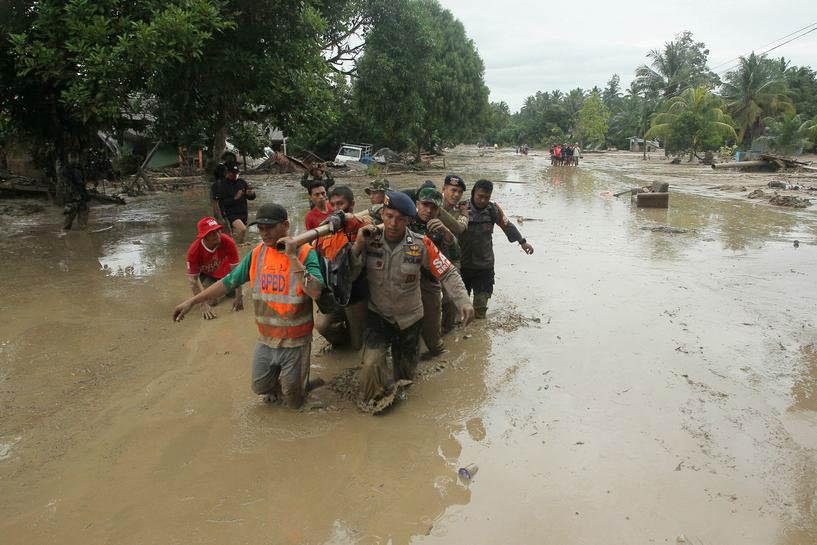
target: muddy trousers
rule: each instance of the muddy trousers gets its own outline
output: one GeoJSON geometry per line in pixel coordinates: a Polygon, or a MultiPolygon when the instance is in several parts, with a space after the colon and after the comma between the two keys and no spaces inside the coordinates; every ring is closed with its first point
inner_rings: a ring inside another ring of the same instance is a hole
{"type": "Polygon", "coordinates": [[[360,350],[363,343],[363,335],[365,326],[367,309],[367,302],[363,300],[346,306],[328,314],[316,310],[315,317],[315,329],[333,346],[348,346],[355,350],[360,350]]]}
{"type": "Polygon", "coordinates": [[[419,345],[422,326],[421,320],[402,330],[395,324],[388,322],[380,315],[369,310],[367,314],[365,339],[362,354],[362,367],[359,375],[361,392],[361,398],[364,402],[382,396],[388,382],[387,375],[387,350],[391,349],[393,365],[393,380],[412,380],[419,358],[419,345]]]}
{"type": "Polygon", "coordinates": [[[422,329],[422,338],[428,350],[432,352],[438,352],[442,350],[443,346],[441,335],[442,304],[441,300],[442,290],[440,283],[434,279],[422,275],[420,285],[423,308],[422,329]]]}
{"type": "Polygon", "coordinates": [[[488,303],[493,291],[494,281],[494,269],[476,269],[462,268],[461,273],[464,284],[469,295],[474,291],[474,300],[473,304],[475,311],[475,317],[479,319],[484,319],[487,313],[488,303]]]}
{"type": "Polygon", "coordinates": [[[260,342],[257,343],[252,363],[252,390],[258,395],[268,395],[275,399],[281,399],[291,408],[299,408],[302,404],[305,397],[309,374],[311,346],[311,334],[308,341],[304,346],[290,348],[272,347],[260,342]]]}

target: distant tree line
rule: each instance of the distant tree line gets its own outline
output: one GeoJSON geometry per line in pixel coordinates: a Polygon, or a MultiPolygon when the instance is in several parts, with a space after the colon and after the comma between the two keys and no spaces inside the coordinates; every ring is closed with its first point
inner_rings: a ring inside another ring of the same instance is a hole
{"type": "Polygon", "coordinates": [[[746,150],[756,146],[784,153],[793,153],[814,148],[817,137],[817,73],[809,67],[792,66],[784,58],[774,59],[753,53],[739,58],[735,66],[719,75],[708,67],[709,52],[704,43],[695,41],[690,32],[683,32],[662,47],[648,52],[649,63],[638,67],[633,82],[626,90],[622,90],[619,76],[614,74],[603,89],[539,92],[527,98],[519,111],[513,114],[504,102],[490,104],[489,122],[482,136],[486,141],[510,144],[542,144],[579,140],[584,146],[626,148],[630,137],[658,138],[668,151],[693,154],[730,145],[746,150]]]}

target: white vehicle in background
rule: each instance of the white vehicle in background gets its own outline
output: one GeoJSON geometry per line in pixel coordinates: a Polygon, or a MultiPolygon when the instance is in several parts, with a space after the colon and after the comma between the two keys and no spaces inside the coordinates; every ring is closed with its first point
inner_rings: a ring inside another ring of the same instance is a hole
{"type": "Polygon", "coordinates": [[[371,157],[373,146],[370,144],[350,144],[344,143],[341,146],[334,160],[334,163],[339,164],[344,164],[348,162],[361,162],[367,155],[370,159],[371,157]]]}

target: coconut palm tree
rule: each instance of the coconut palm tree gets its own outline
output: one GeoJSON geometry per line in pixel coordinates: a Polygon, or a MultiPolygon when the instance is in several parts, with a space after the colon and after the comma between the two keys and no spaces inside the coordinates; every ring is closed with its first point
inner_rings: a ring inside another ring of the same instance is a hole
{"type": "Polygon", "coordinates": [[[669,142],[679,142],[678,146],[690,151],[690,161],[696,152],[713,142],[731,138],[738,139],[730,117],[722,110],[722,99],[712,93],[705,86],[685,89],[679,96],[671,98],[665,105],[661,112],[655,115],[646,137],[651,138],[657,137],[669,142]]]}
{"type": "Polygon", "coordinates": [[[787,94],[787,88],[780,63],[752,53],[747,57],[741,57],[739,67],[726,75],[726,82],[722,85],[721,94],[727,102],[727,109],[737,123],[738,131],[738,142],[745,145],[751,145],[752,139],[762,131],[762,119],[779,113],[790,114],[795,110],[787,94]]]}
{"type": "Polygon", "coordinates": [[[707,60],[709,52],[704,43],[694,41],[691,32],[686,31],[676,36],[672,41],[665,43],[663,49],[653,49],[646,55],[651,62],[647,65],[642,65],[636,69],[636,81],[639,87],[648,91],[655,96],[660,96],[665,99],[676,96],[685,88],[695,86],[718,85],[720,82],[716,74],[710,71],[707,65],[707,60]]]}
{"type": "Polygon", "coordinates": [[[801,115],[786,114],[779,118],[767,118],[763,120],[767,134],[757,140],[766,140],[775,151],[788,155],[801,153],[804,148],[809,145],[810,139],[817,129],[814,120],[803,120],[801,115]]]}

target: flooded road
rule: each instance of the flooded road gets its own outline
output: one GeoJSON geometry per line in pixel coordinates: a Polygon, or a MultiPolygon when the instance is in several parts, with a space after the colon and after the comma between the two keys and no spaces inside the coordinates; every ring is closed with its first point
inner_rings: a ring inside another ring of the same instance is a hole
{"type": "MultiPolygon", "coordinates": [[[[3,543],[120,544],[197,544],[670,543],[803,545],[817,543],[817,344],[816,309],[817,217],[813,211],[780,209],[708,188],[725,183],[721,173],[702,167],[641,161],[637,154],[588,155],[578,169],[550,168],[546,157],[459,148],[446,157],[447,170],[461,173],[469,186],[479,177],[518,183],[498,183],[493,196],[537,250],[531,257],[496,234],[497,286],[486,319],[448,336],[446,355],[425,365],[405,401],[384,417],[365,416],[324,388],[316,391],[328,408],[296,413],[265,405],[250,391],[250,362],[256,334],[251,312],[233,313],[221,304],[217,321],[205,322],[193,313],[181,325],[170,322],[172,307],[188,295],[183,258],[199,217],[209,212],[204,188],[134,199],[127,207],[94,207],[90,221],[108,231],[60,233],[60,212],[49,208],[33,217],[6,213],[0,218],[4,325],[0,326],[0,533],[3,543]],[[671,182],[670,210],[641,210],[609,194],[657,179],[671,182]],[[480,470],[470,485],[457,480],[457,468],[474,462],[480,470]],[[689,230],[678,235],[651,231],[660,225],[689,230]]],[[[294,175],[287,181],[258,178],[260,201],[283,201],[301,226],[307,201],[294,175]]],[[[353,352],[323,351],[314,343],[313,374],[328,380],[358,363],[353,352]]],[[[417,186],[426,176],[440,183],[444,172],[389,177],[401,187],[417,186]]],[[[337,176],[361,195],[367,178],[337,176]]]]}

